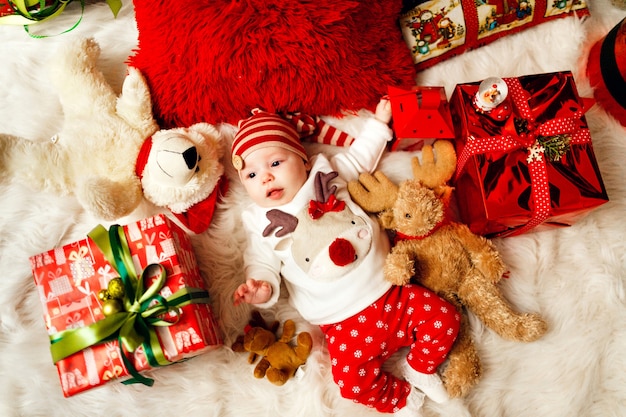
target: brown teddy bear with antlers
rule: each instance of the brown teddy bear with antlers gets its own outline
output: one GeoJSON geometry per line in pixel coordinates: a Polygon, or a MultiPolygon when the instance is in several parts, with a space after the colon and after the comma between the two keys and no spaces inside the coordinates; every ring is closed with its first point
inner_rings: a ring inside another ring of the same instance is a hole
{"type": "MultiPolygon", "coordinates": [[[[455,169],[456,156],[452,142],[439,140],[432,145],[425,145],[422,151],[422,163],[416,156],[412,160],[413,179],[405,180],[398,186],[393,183],[380,171],[370,174],[361,174],[358,181],[351,181],[348,186],[352,198],[368,212],[377,213],[383,228],[396,232],[396,242],[387,258],[384,270],[385,278],[397,285],[406,284],[412,279],[435,292],[459,308],[471,311],[488,327],[505,339],[527,342],[540,338],[547,330],[546,322],[537,314],[515,312],[502,295],[497,284],[505,271],[505,266],[499,254],[491,241],[470,231],[466,225],[452,221],[447,210],[453,188],[447,185],[455,169]]],[[[441,377],[449,394],[454,397],[465,396],[471,387],[477,383],[481,373],[480,361],[470,334],[468,316],[464,314],[460,332],[449,357],[449,362],[441,377]]]]}

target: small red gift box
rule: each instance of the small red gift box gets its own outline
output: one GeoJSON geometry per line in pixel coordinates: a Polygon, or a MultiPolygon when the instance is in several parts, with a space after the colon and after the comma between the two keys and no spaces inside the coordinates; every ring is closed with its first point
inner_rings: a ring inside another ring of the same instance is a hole
{"type": "Polygon", "coordinates": [[[198,268],[190,240],[184,231],[161,214],[125,226],[112,226],[109,231],[100,226],[94,229],[87,238],[34,256],[30,258],[35,281],[44,310],[44,318],[51,341],[51,352],[59,374],[64,395],[68,397],[122,377],[125,383],[141,382],[150,385],[152,381],[138,373],[156,366],[167,365],[199,354],[222,345],[221,335],[209,302],[205,284],[198,268]]]}
{"type": "Polygon", "coordinates": [[[420,149],[425,139],[454,139],[454,134],[448,101],[443,87],[417,87],[407,90],[395,87],[388,87],[388,97],[392,111],[392,127],[394,134],[394,140],[391,145],[391,151],[420,149]]]}
{"type": "Polygon", "coordinates": [[[496,78],[478,82],[457,85],[450,100],[451,110],[456,132],[457,168],[454,181],[458,209],[462,219],[474,233],[490,237],[509,236],[561,226],[571,225],[594,208],[609,201],[594,154],[588,127],[584,115],[586,109],[585,101],[579,97],[571,72],[559,72],[501,79],[496,78]]]}

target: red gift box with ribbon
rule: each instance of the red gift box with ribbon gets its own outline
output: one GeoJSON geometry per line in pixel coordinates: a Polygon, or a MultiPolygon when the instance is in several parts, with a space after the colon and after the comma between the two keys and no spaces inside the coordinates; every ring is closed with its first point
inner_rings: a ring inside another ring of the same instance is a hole
{"type": "Polygon", "coordinates": [[[580,98],[571,71],[495,79],[457,85],[450,100],[452,115],[456,132],[457,168],[454,179],[456,198],[461,219],[474,233],[490,237],[501,237],[571,225],[593,209],[607,202],[608,198],[594,153],[587,123],[584,114],[592,100],[580,98]]]}
{"type": "Polygon", "coordinates": [[[213,349],[223,343],[211,306],[205,283],[199,271],[191,243],[186,233],[162,214],[124,226],[114,225],[108,230],[101,226],[96,227],[86,238],[34,256],[30,258],[34,279],[43,306],[45,323],[50,339],[52,356],[58,371],[64,396],[68,397],[116,379],[129,383],[137,382],[152,386],[152,380],[144,376],[143,371],[159,366],[168,365],[213,349]]]}

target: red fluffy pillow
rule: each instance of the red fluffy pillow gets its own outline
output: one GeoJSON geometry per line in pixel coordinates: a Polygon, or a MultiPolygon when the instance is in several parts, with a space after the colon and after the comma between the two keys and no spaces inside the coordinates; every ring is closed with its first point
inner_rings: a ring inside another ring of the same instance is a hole
{"type": "Polygon", "coordinates": [[[130,64],[140,69],[146,77],[152,91],[155,115],[164,127],[193,124],[198,121],[235,123],[248,115],[252,108],[259,107],[269,111],[299,111],[316,115],[336,115],[343,111],[374,107],[389,85],[414,85],[415,69],[398,25],[402,0],[349,1],[343,0],[239,0],[205,0],[169,2],[134,0],[136,18],[139,34],[138,50],[129,59],[130,64]]]}

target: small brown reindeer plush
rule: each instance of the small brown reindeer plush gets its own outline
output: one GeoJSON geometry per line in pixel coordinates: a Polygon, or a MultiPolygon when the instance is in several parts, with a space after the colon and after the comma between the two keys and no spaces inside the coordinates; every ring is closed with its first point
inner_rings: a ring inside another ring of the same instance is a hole
{"type": "Polygon", "coordinates": [[[286,320],[283,326],[283,335],[278,339],[275,333],[279,326],[279,322],[275,321],[270,325],[265,321],[259,312],[255,310],[243,336],[239,336],[231,348],[236,352],[250,352],[248,362],[252,364],[260,357],[262,357],[255,367],[253,375],[257,378],[266,377],[272,383],[276,385],[284,385],[296,372],[299,367],[305,364],[312,349],[312,336],[307,332],[302,332],[298,334],[295,347],[290,344],[291,339],[295,336],[296,329],[294,320],[286,320]]]}
{"type": "MultiPolygon", "coordinates": [[[[492,241],[471,232],[467,226],[450,220],[446,210],[453,190],[447,184],[455,169],[456,156],[452,142],[440,141],[423,147],[421,163],[417,157],[412,158],[413,179],[405,180],[397,187],[381,172],[361,175],[358,181],[351,182],[348,187],[352,198],[368,212],[377,213],[383,227],[396,233],[396,242],[387,258],[384,270],[386,279],[397,285],[403,285],[412,280],[434,291],[457,307],[461,311],[468,310],[475,314],[484,324],[505,339],[526,342],[534,341],[542,336],[547,330],[546,322],[537,314],[521,313],[514,311],[502,295],[497,284],[505,271],[505,266],[492,241]]],[[[478,381],[481,374],[480,361],[470,334],[468,316],[464,313],[460,331],[449,357],[449,362],[441,377],[450,396],[454,397],[465,396],[478,381]]]]}

